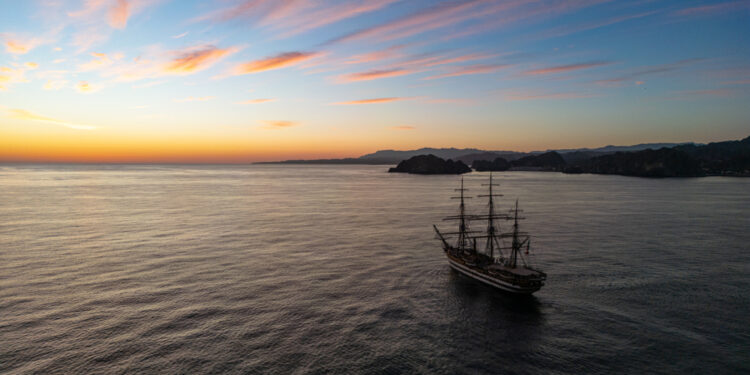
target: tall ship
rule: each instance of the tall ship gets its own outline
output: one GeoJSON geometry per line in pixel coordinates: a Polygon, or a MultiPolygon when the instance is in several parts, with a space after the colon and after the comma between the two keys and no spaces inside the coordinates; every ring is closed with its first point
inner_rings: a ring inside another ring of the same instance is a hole
{"type": "Polygon", "coordinates": [[[451,267],[462,274],[501,290],[518,294],[531,294],[537,291],[544,285],[546,274],[529,263],[530,237],[527,233],[519,231],[519,218],[518,200],[508,214],[496,213],[493,199],[502,195],[493,193],[493,188],[492,175],[490,175],[489,188],[489,193],[478,197],[488,198],[488,213],[484,215],[470,215],[466,213],[465,200],[472,197],[465,197],[463,178],[460,188],[454,190],[460,192],[458,196],[451,198],[460,200],[458,215],[450,216],[443,219],[458,222],[458,232],[442,233],[437,226],[433,225],[451,267]],[[497,221],[512,221],[512,230],[508,232],[500,232],[497,221]],[[487,222],[484,231],[470,230],[470,223],[487,222]],[[484,245],[482,251],[478,246],[478,241],[484,245]],[[455,242],[448,241],[455,235],[455,242]]]}

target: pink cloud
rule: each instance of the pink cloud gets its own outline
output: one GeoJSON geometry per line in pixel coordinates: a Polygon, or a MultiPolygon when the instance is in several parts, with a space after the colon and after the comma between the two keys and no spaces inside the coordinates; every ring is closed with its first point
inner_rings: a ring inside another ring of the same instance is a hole
{"type": "Polygon", "coordinates": [[[744,0],[739,1],[729,2],[724,3],[692,7],[682,9],[673,13],[679,16],[708,15],[738,10],[743,10],[747,11],[750,10],[750,2],[744,0]]]}
{"type": "Polygon", "coordinates": [[[286,37],[302,33],[357,16],[379,10],[397,1],[393,0],[347,1],[337,3],[315,2],[299,0],[244,0],[236,5],[210,13],[192,20],[199,21],[211,20],[215,22],[224,22],[238,19],[251,20],[255,24],[279,31],[277,36],[286,37]]]}
{"type": "Polygon", "coordinates": [[[233,74],[237,75],[257,73],[270,70],[278,69],[295,65],[312,58],[318,56],[318,54],[313,52],[287,52],[274,56],[241,64],[237,66],[233,69],[233,74]]]}
{"type": "Polygon", "coordinates": [[[239,102],[239,104],[257,104],[275,101],[275,99],[269,98],[261,98],[257,99],[251,99],[239,102]]]}
{"type": "Polygon", "coordinates": [[[501,69],[508,67],[510,65],[502,64],[496,64],[492,65],[476,65],[464,66],[458,67],[449,72],[423,78],[427,80],[468,75],[482,74],[493,73],[501,69]]]}
{"type": "Polygon", "coordinates": [[[130,15],[130,3],[126,0],[116,0],[115,4],[110,8],[109,13],[109,25],[114,28],[119,29],[123,29],[127,24],[128,19],[130,15]]]}
{"type": "Polygon", "coordinates": [[[410,74],[412,73],[412,71],[399,68],[393,68],[395,69],[377,70],[373,70],[362,72],[346,74],[339,76],[337,80],[339,82],[349,82],[366,81],[385,78],[400,76],[410,74]]]}
{"type": "Polygon", "coordinates": [[[177,57],[173,59],[162,67],[162,72],[173,74],[191,74],[209,68],[217,62],[236,51],[236,48],[228,48],[224,49],[209,45],[209,46],[194,47],[181,51],[177,51],[177,57]]]}
{"type": "Polygon", "coordinates": [[[505,99],[509,101],[535,100],[544,99],[569,99],[588,98],[595,97],[595,95],[582,93],[569,92],[555,93],[533,92],[512,92],[505,94],[505,99]]]}
{"type": "Polygon", "coordinates": [[[265,124],[264,128],[267,129],[279,129],[291,127],[300,125],[298,122],[281,120],[264,120],[266,121],[261,121],[265,124]]]}
{"type": "Polygon", "coordinates": [[[369,104],[373,104],[393,102],[407,99],[409,98],[395,97],[383,97],[385,98],[380,98],[366,99],[350,101],[331,103],[337,105],[350,105],[369,104]]]}
{"type": "Polygon", "coordinates": [[[590,63],[582,63],[565,65],[555,66],[550,67],[531,70],[524,72],[525,75],[540,75],[553,74],[598,67],[611,64],[611,62],[592,62],[590,63]]]}

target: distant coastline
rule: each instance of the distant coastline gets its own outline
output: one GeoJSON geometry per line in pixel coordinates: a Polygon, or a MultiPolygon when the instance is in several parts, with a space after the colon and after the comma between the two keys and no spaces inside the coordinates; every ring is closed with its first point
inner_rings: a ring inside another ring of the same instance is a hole
{"type": "Polygon", "coordinates": [[[450,165],[454,162],[470,165],[471,169],[462,169],[460,173],[474,171],[550,171],[574,174],[578,173],[607,174],[644,177],[682,177],[727,176],[750,177],[750,136],[741,140],[717,142],[707,144],[687,143],[651,143],[628,146],[607,146],[593,149],[585,148],[528,152],[506,151],[489,151],[476,149],[434,148],[401,151],[393,150],[382,150],[356,158],[300,160],[289,160],[273,162],[262,162],[253,164],[293,164],[388,165],[399,164],[398,168],[391,168],[391,172],[422,174],[454,174],[458,171],[451,166],[441,173],[441,164],[450,165]],[[427,166],[424,157],[432,155],[427,166]],[[418,164],[418,157],[422,158],[418,164]]]}

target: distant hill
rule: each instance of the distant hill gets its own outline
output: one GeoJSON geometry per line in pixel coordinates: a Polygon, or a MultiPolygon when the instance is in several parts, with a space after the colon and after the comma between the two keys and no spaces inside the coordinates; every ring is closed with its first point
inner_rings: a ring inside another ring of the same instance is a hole
{"type": "Polygon", "coordinates": [[[511,170],[533,170],[556,171],[562,171],[566,165],[566,163],[562,156],[557,151],[552,151],[541,154],[526,156],[511,162],[512,168],[511,170]]]}
{"type": "Polygon", "coordinates": [[[445,159],[457,159],[462,156],[472,154],[482,153],[486,151],[470,148],[465,149],[447,148],[423,148],[416,150],[408,150],[404,151],[390,150],[381,150],[374,153],[364,155],[358,158],[364,160],[386,160],[392,163],[398,163],[399,161],[420,155],[433,155],[445,159]]]}
{"type": "Polygon", "coordinates": [[[671,148],[683,145],[693,145],[698,146],[703,145],[690,142],[684,142],[682,143],[648,143],[626,146],[616,146],[612,145],[596,148],[563,149],[555,150],[548,150],[551,151],[556,151],[561,154],[567,153],[580,152],[605,153],[628,152],[640,151],[647,149],[652,149],[671,148]]]}
{"type": "Polygon", "coordinates": [[[432,175],[437,174],[461,174],[471,172],[471,169],[461,161],[445,160],[434,155],[431,154],[427,155],[422,155],[414,156],[406,160],[401,161],[395,168],[390,168],[388,172],[432,175]]]}
{"type": "Polygon", "coordinates": [[[566,173],[576,173],[612,174],[647,177],[693,177],[709,175],[750,176],[750,137],[741,140],[710,143],[706,145],[688,144],[679,145],[671,148],[665,147],[656,150],[651,149],[629,152],[618,152],[579,160],[565,168],[566,173]]]}

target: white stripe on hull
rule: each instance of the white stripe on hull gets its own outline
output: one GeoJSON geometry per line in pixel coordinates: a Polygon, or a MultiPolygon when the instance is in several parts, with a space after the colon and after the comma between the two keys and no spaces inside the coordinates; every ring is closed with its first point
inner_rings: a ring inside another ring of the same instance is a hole
{"type": "Polygon", "coordinates": [[[531,294],[539,289],[520,288],[512,284],[499,280],[488,277],[448,258],[450,266],[457,271],[462,273],[476,280],[505,291],[520,294],[531,294]]]}

